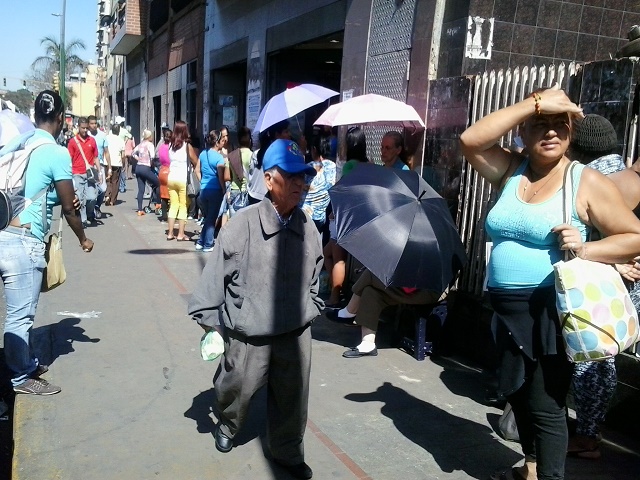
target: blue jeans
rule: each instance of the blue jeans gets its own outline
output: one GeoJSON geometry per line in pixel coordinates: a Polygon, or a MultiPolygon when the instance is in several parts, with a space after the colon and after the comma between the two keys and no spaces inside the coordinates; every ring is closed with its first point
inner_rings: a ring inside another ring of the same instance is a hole
{"type": "Polygon", "coordinates": [[[73,174],[73,182],[75,191],[80,203],[80,210],[81,220],[83,223],[87,221],[87,208],[86,204],[88,199],[88,185],[87,178],[86,174],[73,174]]]}
{"type": "Polygon", "coordinates": [[[4,285],[6,300],[6,314],[4,330],[4,352],[6,363],[12,374],[12,383],[14,387],[24,383],[36,369],[39,363],[30,346],[30,335],[35,315],[40,292],[43,273],[46,264],[44,256],[45,244],[38,239],[29,235],[25,230],[9,226],[8,230],[0,232],[0,273],[4,285]]]}
{"type": "Polygon", "coordinates": [[[205,217],[201,233],[197,242],[200,245],[204,248],[209,248],[213,247],[214,241],[214,236],[215,224],[223,197],[223,191],[220,189],[205,189],[200,192],[199,201],[205,217]]]}

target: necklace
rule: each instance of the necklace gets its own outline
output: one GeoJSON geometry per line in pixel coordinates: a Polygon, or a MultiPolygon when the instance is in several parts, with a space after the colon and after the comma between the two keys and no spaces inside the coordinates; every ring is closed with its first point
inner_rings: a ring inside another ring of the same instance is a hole
{"type": "MultiPolygon", "coordinates": [[[[529,198],[530,199],[525,199],[526,192],[528,187],[532,185],[535,182],[531,182],[528,178],[528,184],[524,186],[523,193],[523,200],[528,203],[532,199],[536,196],[539,191],[543,189],[546,185],[556,174],[560,169],[558,164],[552,174],[548,176],[547,180],[538,188],[537,188],[529,198]]],[[[533,177],[534,173],[530,166],[529,169],[533,177]]]]}

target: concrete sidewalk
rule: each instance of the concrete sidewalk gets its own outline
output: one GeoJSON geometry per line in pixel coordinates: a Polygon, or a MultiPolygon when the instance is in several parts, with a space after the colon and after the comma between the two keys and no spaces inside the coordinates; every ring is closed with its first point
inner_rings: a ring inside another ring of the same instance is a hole
{"type": "MultiPolygon", "coordinates": [[[[102,209],[113,214],[87,233],[97,243],[93,254],[83,254],[70,230],[65,226],[64,248],[68,279],[62,287],[41,296],[34,335],[44,363],[52,363],[46,379],[62,387],[62,393],[51,397],[17,396],[14,413],[14,480],[49,479],[288,479],[289,475],[266,459],[264,391],[256,395],[248,423],[236,440],[240,445],[227,455],[216,452],[213,441],[212,378],[218,362],[203,362],[199,356],[200,328],[186,316],[186,303],[208,255],[196,252],[192,243],[166,242],[163,228],[154,215],[135,216],[134,183],[129,181],[123,204],[102,209]]],[[[522,459],[515,444],[502,441],[492,430],[501,411],[483,405],[487,378],[482,372],[453,357],[421,362],[386,344],[383,330],[379,357],[348,360],[340,356],[346,347],[356,344],[357,328],[333,324],[321,316],[311,328],[314,336],[309,421],[305,439],[306,461],[314,470],[314,479],[485,479],[494,471],[516,464],[522,459]]],[[[567,479],[638,479],[640,445],[637,440],[606,431],[602,458],[597,461],[568,459],[567,479]]]]}

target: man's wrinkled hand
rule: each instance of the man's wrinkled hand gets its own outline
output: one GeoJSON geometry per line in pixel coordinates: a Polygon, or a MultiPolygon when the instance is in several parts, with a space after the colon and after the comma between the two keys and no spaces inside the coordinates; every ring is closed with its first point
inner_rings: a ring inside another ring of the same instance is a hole
{"type": "Polygon", "coordinates": [[[73,202],[73,206],[76,211],[80,210],[81,204],[78,196],[76,195],[75,194],[73,202]]]}

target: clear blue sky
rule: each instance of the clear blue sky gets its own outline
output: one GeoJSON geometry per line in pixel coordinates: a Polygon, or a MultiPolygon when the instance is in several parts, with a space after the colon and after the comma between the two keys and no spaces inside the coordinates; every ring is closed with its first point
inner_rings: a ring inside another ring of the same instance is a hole
{"type": "MultiPolygon", "coordinates": [[[[22,88],[22,80],[27,78],[31,63],[38,57],[45,53],[39,42],[45,36],[52,36],[58,41],[60,34],[60,17],[55,17],[51,13],[62,13],[62,0],[2,0],[2,21],[0,28],[0,88],[4,88],[2,84],[2,78],[7,77],[7,90],[16,90],[22,88]]],[[[66,0],[65,35],[65,44],[74,39],[81,39],[85,44],[87,49],[76,52],[82,59],[95,62],[97,6],[97,0],[66,0]]]]}

